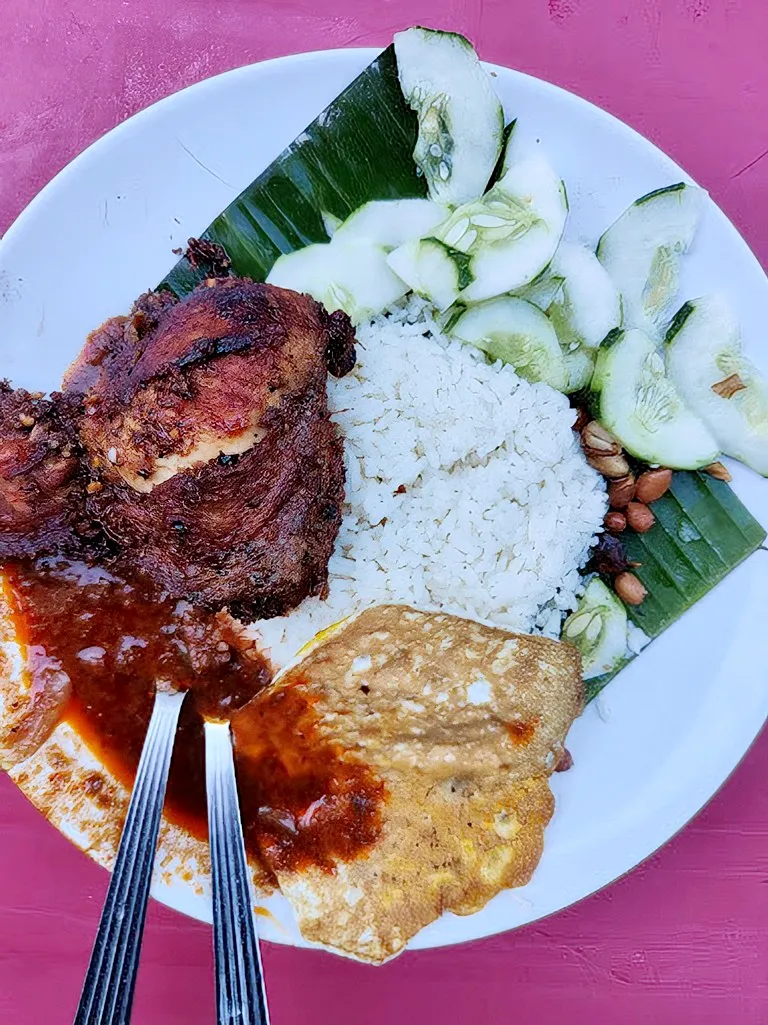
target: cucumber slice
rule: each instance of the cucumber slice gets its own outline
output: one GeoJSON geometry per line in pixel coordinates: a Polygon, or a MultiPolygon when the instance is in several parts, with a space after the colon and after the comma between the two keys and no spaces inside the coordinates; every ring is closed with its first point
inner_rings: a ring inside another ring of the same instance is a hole
{"type": "Polygon", "coordinates": [[[740,460],[764,476],[768,476],[768,383],[758,370],[742,353],[739,326],[732,311],[723,296],[712,295],[686,303],[674,320],[667,336],[666,360],[668,373],[686,403],[706,424],[726,454],[740,460]]]}
{"type": "Polygon", "coordinates": [[[367,242],[335,240],[329,243],[313,244],[278,258],[266,279],[268,283],[308,294],[323,304],[328,311],[344,310],[355,325],[379,313],[403,296],[408,290],[406,285],[388,266],[384,250],[367,242]]]}
{"type": "Polygon", "coordinates": [[[618,290],[607,272],[594,254],[585,247],[564,242],[558,247],[549,269],[549,274],[553,280],[561,279],[563,285],[555,294],[546,312],[556,328],[561,344],[575,342],[587,348],[596,349],[611,331],[621,324],[621,302],[618,290]]]}
{"type": "Polygon", "coordinates": [[[660,335],[669,317],[677,291],[680,258],[691,246],[703,206],[704,192],[700,189],[682,182],[650,193],[634,202],[603,235],[598,245],[597,256],[612,278],[622,296],[624,325],[638,328],[655,337],[660,335]]]}
{"type": "Polygon", "coordinates": [[[534,281],[515,292],[516,295],[527,300],[546,312],[561,293],[563,285],[563,279],[550,274],[550,267],[543,272],[534,281]]]}
{"type": "Polygon", "coordinates": [[[564,622],[561,634],[562,639],[576,647],[582,655],[582,675],[585,680],[600,676],[619,668],[627,653],[628,624],[626,610],[622,602],[598,577],[594,577],[588,585],[576,609],[564,622]]]}
{"type": "Polygon", "coordinates": [[[620,441],[631,454],[644,461],[676,469],[698,469],[716,460],[721,449],[700,419],[686,407],[673,382],[666,376],[664,361],[651,338],[639,330],[631,329],[618,334],[614,342],[599,349],[595,379],[600,385],[599,419],[620,441]]]}
{"type": "Polygon", "coordinates": [[[561,237],[567,213],[567,207],[561,182],[543,156],[536,156],[514,165],[495,186],[479,199],[458,208],[434,233],[437,238],[471,257],[470,268],[473,280],[461,295],[466,302],[482,301],[523,287],[538,277],[551,261],[561,237]]]}
{"type": "Polygon", "coordinates": [[[571,343],[573,347],[561,346],[563,353],[567,374],[567,381],[563,392],[570,394],[587,389],[590,385],[594,369],[595,360],[593,351],[582,347],[575,343],[571,343]]]}
{"type": "Polygon", "coordinates": [[[461,291],[470,282],[468,257],[434,238],[409,241],[390,253],[387,258],[390,268],[413,290],[431,302],[441,311],[447,310],[457,299],[461,291]]]}
{"type": "Polygon", "coordinates": [[[452,337],[481,349],[491,360],[501,360],[512,365],[520,376],[531,382],[542,381],[561,391],[568,385],[568,372],[555,330],[545,315],[534,305],[518,297],[502,296],[470,307],[458,318],[448,333],[452,337]]]}
{"type": "Polygon", "coordinates": [[[366,202],[354,212],[337,228],[335,239],[340,240],[366,240],[380,246],[389,251],[412,239],[418,239],[429,235],[447,216],[447,209],[427,199],[412,198],[397,200],[382,200],[366,202]]]}
{"type": "Polygon", "coordinates": [[[501,149],[504,126],[503,111],[488,74],[483,68],[472,46],[462,35],[415,27],[395,34],[394,45],[400,85],[407,103],[417,112],[419,131],[413,159],[426,177],[430,197],[438,203],[454,206],[467,202],[484,191],[494,169],[501,149]]]}

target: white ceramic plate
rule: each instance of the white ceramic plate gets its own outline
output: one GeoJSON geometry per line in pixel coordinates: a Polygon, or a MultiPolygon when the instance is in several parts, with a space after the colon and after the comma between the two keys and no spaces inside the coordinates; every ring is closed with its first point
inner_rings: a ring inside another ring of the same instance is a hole
{"type": "MultiPolygon", "coordinates": [[[[177,259],[170,251],[201,231],[374,57],[377,51],[360,49],[298,55],[236,70],[169,97],[114,129],[59,174],[23,213],[0,245],[0,356],[3,374],[22,387],[53,389],[89,331],[110,316],[127,310],[134,297],[158,282],[177,259]]],[[[472,917],[446,916],[418,935],[410,947],[428,947],[468,940],[515,927],[568,906],[631,869],[681,828],[713,795],[740,760],[768,715],[768,641],[764,615],[768,604],[768,552],[758,552],[646,651],[606,691],[599,711],[593,704],[574,726],[567,742],[576,762],[571,772],[553,777],[558,810],[547,832],[545,853],[532,882],[524,889],[503,893],[472,917]]],[[[594,243],[604,228],[634,199],[652,189],[688,176],[658,149],[607,113],[547,83],[497,66],[495,81],[509,115],[518,117],[519,132],[542,147],[567,184],[571,207],[569,234],[594,243]]],[[[695,250],[684,266],[683,296],[694,297],[714,288],[727,292],[740,316],[749,353],[767,371],[768,283],[753,254],[714,203],[707,209],[695,250]]],[[[754,514],[768,526],[768,483],[738,466],[733,486],[754,514]]],[[[208,903],[180,883],[155,889],[158,899],[192,916],[209,920],[208,903]]],[[[283,899],[274,897],[269,906],[286,928],[264,921],[260,926],[267,939],[301,943],[283,899]]]]}

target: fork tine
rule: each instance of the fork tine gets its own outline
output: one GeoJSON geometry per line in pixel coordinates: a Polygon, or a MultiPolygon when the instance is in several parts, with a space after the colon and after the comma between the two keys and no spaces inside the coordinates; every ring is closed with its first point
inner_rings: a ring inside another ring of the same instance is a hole
{"type": "Polygon", "coordinates": [[[127,1025],[130,1017],[153,864],[172,751],[180,709],[186,692],[170,692],[158,690],[137,771],[135,783],[119,846],[115,864],[73,1025],[127,1025]]]}
{"type": "Polygon", "coordinates": [[[256,933],[254,905],[244,844],[237,792],[230,728],[229,723],[205,722],[206,777],[209,827],[213,882],[213,911],[218,1025],[270,1025],[260,952],[256,933]]]}

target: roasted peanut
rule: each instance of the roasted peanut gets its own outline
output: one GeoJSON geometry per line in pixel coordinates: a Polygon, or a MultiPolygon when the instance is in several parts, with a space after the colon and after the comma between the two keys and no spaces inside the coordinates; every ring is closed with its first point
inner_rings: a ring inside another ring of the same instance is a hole
{"type": "Polygon", "coordinates": [[[573,758],[568,749],[567,748],[563,748],[562,752],[554,767],[554,772],[561,772],[568,771],[573,765],[573,758]]]}
{"type": "Polygon", "coordinates": [[[655,522],[655,516],[648,506],[643,503],[636,501],[631,501],[626,508],[626,520],[628,525],[634,530],[639,533],[644,533],[651,529],[655,522]]]}
{"type": "Polygon", "coordinates": [[[631,573],[625,571],[621,573],[615,578],[614,583],[615,591],[621,600],[630,605],[638,605],[642,603],[648,592],[638,577],[631,573]]]}
{"type": "Polygon", "coordinates": [[[630,471],[629,465],[625,457],[619,453],[617,454],[610,454],[596,453],[585,449],[585,455],[589,464],[602,475],[609,479],[617,479],[622,478],[628,475],[630,471]]]}
{"type": "Polygon", "coordinates": [[[630,473],[623,477],[611,481],[608,490],[608,498],[610,506],[615,509],[624,509],[635,496],[636,481],[634,476],[630,473]]]}
{"type": "Polygon", "coordinates": [[[622,451],[622,447],[618,440],[597,421],[593,420],[588,423],[582,432],[582,440],[585,450],[598,454],[611,455],[619,455],[622,451]]]}
{"type": "Polygon", "coordinates": [[[716,461],[703,468],[705,472],[714,478],[722,481],[729,482],[732,480],[732,476],[723,463],[716,461]]]}
{"type": "Polygon", "coordinates": [[[613,533],[621,532],[626,528],[627,522],[625,515],[621,512],[614,510],[607,513],[604,519],[605,528],[613,533]]]}
{"type": "Polygon", "coordinates": [[[742,390],[745,390],[747,386],[738,373],[734,373],[711,386],[711,390],[724,399],[729,399],[735,394],[742,390]]]}
{"type": "Polygon", "coordinates": [[[635,496],[639,502],[648,504],[657,500],[669,489],[672,481],[672,470],[663,468],[659,468],[646,471],[638,477],[635,496]]]}

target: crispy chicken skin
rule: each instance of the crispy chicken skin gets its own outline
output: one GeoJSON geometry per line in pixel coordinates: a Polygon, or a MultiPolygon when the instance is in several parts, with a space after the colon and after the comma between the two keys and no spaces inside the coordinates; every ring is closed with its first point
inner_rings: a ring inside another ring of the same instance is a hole
{"type": "Polygon", "coordinates": [[[78,551],[91,540],[91,531],[85,520],[84,508],[85,480],[78,457],[77,443],[71,432],[69,403],[57,394],[50,400],[22,389],[12,389],[7,382],[0,382],[0,557],[34,557],[59,551],[78,551]]]}
{"type": "Polygon", "coordinates": [[[183,301],[152,292],[138,301],[129,317],[113,318],[90,336],[81,354],[65,376],[65,395],[77,398],[82,407],[77,426],[91,477],[86,509],[122,550],[122,557],[169,593],[212,608],[227,607],[245,620],[280,615],[325,587],[328,562],[339,527],[344,490],[342,445],[326,409],[326,373],[342,376],[354,365],[354,337],[346,315],[329,315],[310,297],[244,279],[210,279],[183,301]]]}

